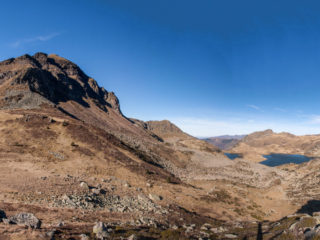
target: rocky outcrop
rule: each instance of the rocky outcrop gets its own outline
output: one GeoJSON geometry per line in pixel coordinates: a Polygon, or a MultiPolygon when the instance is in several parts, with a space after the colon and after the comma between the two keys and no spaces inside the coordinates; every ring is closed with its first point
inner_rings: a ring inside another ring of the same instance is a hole
{"type": "Polygon", "coordinates": [[[74,101],[86,107],[90,107],[91,104],[94,104],[104,111],[108,111],[108,108],[112,108],[120,114],[121,113],[118,99],[113,92],[109,92],[99,86],[95,80],[89,77],[76,65],[70,61],[55,55],[49,55],[42,53],[38,53],[33,56],[26,55],[13,59],[6,60],[0,63],[0,108],[5,109],[22,108],[27,109],[38,108],[43,104],[55,105],[63,102],[74,101]]]}

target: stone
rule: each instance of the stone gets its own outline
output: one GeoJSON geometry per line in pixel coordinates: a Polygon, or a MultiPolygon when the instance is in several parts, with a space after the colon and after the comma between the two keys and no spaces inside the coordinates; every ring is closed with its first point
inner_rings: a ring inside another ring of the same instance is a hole
{"type": "Polygon", "coordinates": [[[80,237],[80,240],[89,240],[89,238],[86,234],[82,234],[78,237],[80,237]]]}
{"type": "Polygon", "coordinates": [[[237,235],[233,234],[225,234],[225,236],[224,234],[225,238],[232,239],[236,239],[239,237],[237,235]]]}
{"type": "Polygon", "coordinates": [[[45,234],[48,239],[53,240],[56,238],[54,236],[56,232],[55,230],[51,231],[50,231],[45,234]]]}
{"type": "Polygon", "coordinates": [[[107,227],[105,223],[101,222],[97,222],[94,226],[93,229],[93,233],[95,234],[105,231],[107,231],[107,227]]]}
{"type": "Polygon", "coordinates": [[[306,240],[310,240],[314,238],[316,236],[316,232],[314,230],[308,229],[304,232],[304,236],[306,240]]]}
{"type": "Polygon", "coordinates": [[[10,224],[15,224],[23,226],[26,226],[31,228],[36,229],[40,228],[41,224],[41,221],[37,218],[31,213],[20,213],[18,214],[13,216],[8,219],[10,224]]]}
{"type": "Polygon", "coordinates": [[[7,218],[6,213],[2,210],[0,210],[0,222],[4,220],[2,219],[6,219],[7,218]]]}
{"type": "Polygon", "coordinates": [[[294,231],[296,228],[296,227],[299,223],[300,222],[296,222],[292,224],[289,228],[290,231],[294,231]]]}
{"type": "Polygon", "coordinates": [[[59,221],[56,225],[57,227],[61,227],[65,225],[66,224],[62,221],[59,221]]]}
{"type": "Polygon", "coordinates": [[[127,240],[138,240],[138,237],[134,234],[133,234],[129,236],[127,240]]]}
{"type": "Polygon", "coordinates": [[[212,227],[210,224],[206,223],[202,225],[200,229],[206,231],[210,230],[212,227]]]}
{"type": "Polygon", "coordinates": [[[104,240],[109,239],[110,235],[107,231],[100,231],[102,232],[98,232],[96,235],[96,238],[100,240],[104,240]]]}
{"type": "Polygon", "coordinates": [[[162,200],[162,197],[158,195],[154,194],[151,194],[150,192],[149,197],[150,199],[154,201],[158,201],[162,200]]]}
{"type": "Polygon", "coordinates": [[[85,189],[88,190],[89,188],[88,184],[85,182],[81,182],[80,185],[80,187],[85,189]]]}
{"type": "Polygon", "coordinates": [[[97,195],[101,193],[100,189],[96,188],[92,188],[91,191],[92,193],[97,194],[97,195]]]}

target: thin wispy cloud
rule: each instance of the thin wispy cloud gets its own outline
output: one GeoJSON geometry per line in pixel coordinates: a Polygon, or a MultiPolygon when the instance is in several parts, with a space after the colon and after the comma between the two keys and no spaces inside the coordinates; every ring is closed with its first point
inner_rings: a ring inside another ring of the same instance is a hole
{"type": "Polygon", "coordinates": [[[247,107],[260,111],[261,111],[261,108],[257,106],[252,104],[248,104],[247,107]]]}
{"type": "Polygon", "coordinates": [[[26,38],[18,40],[10,44],[9,45],[14,48],[17,48],[24,45],[24,44],[40,42],[45,42],[50,40],[62,34],[60,33],[50,33],[52,34],[45,35],[41,35],[31,38],[26,38]]]}

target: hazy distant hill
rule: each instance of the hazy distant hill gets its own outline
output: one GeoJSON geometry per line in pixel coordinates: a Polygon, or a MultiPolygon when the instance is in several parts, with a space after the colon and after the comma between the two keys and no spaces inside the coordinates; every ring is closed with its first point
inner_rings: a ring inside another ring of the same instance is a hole
{"type": "Polygon", "coordinates": [[[202,139],[204,140],[223,150],[229,149],[233,147],[242,139],[247,135],[221,135],[223,136],[219,136],[202,139]]]}

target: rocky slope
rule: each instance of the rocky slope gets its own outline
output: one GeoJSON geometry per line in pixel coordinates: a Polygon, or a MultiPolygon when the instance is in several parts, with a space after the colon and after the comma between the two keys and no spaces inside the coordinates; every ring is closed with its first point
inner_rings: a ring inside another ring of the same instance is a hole
{"type": "MultiPolygon", "coordinates": [[[[167,121],[155,121],[145,122],[125,117],[121,112],[119,101],[115,94],[99,87],[96,81],[89,77],[75,64],[56,55],[38,53],[33,56],[26,55],[0,62],[0,210],[0,219],[0,239],[54,239],[85,239],[89,238],[112,239],[134,238],[149,239],[216,239],[256,237],[258,224],[254,221],[265,219],[276,220],[298,210],[308,201],[294,192],[300,190],[293,184],[295,178],[308,175],[300,180],[308,179],[316,185],[316,176],[307,174],[313,171],[309,168],[291,170],[270,168],[244,160],[231,161],[217,148],[206,142],[195,138],[181,131],[178,127],[167,121]]],[[[266,226],[272,226],[272,222],[268,222],[266,226]]]]}

